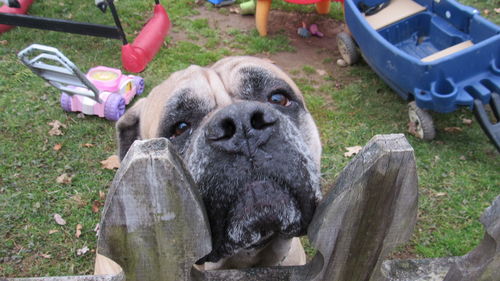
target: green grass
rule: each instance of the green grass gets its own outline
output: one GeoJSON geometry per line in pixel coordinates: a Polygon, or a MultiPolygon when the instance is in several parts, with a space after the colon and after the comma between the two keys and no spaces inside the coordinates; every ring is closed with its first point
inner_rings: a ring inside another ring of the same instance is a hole
{"type": "MultiPolygon", "coordinates": [[[[0,75],[0,276],[29,276],[91,274],[97,239],[93,230],[101,217],[91,209],[95,201],[101,202],[99,191],[106,192],[114,175],[113,171],[102,169],[99,162],[116,152],[114,124],[103,119],[90,116],[80,119],[76,114],[63,112],[59,104],[59,93],[21,64],[16,57],[17,52],[32,43],[51,45],[60,49],[84,71],[98,64],[120,68],[120,41],[53,32],[16,28],[0,37],[0,75]],[[48,123],[57,119],[67,126],[62,136],[50,136],[48,123]],[[64,172],[73,176],[71,184],[58,184],[55,179],[64,172]],[[52,217],[57,212],[68,222],[63,226],[57,225],[52,217]],[[76,250],[88,245],[91,251],[82,256],[77,255],[76,250]],[[79,238],[75,237],[76,224],[83,224],[83,233],[79,238]],[[52,148],[57,144],[63,145],[59,152],[52,148]]],[[[315,68],[306,64],[290,73],[304,93],[307,104],[320,129],[323,146],[322,170],[325,191],[349,160],[343,156],[346,147],[364,144],[376,134],[405,133],[415,150],[419,179],[419,218],[414,236],[404,251],[416,257],[433,257],[465,254],[481,240],[483,231],[478,219],[481,213],[500,192],[499,156],[475,122],[471,126],[462,124],[462,118],[473,119],[470,111],[464,109],[448,114],[433,114],[438,132],[437,138],[430,142],[423,142],[407,134],[407,105],[372,72],[366,64],[361,63],[355,66],[342,69],[346,82],[330,75],[314,81],[315,68]],[[448,127],[460,127],[463,131],[452,133],[444,131],[448,127]]],[[[263,38],[258,36],[255,30],[230,30],[226,32],[210,29],[207,19],[193,19],[189,17],[198,14],[194,1],[181,0],[177,1],[163,1],[173,23],[172,32],[185,32],[188,39],[184,41],[167,40],[165,46],[141,75],[147,80],[146,93],[172,73],[193,64],[208,65],[223,57],[235,54],[268,54],[294,51],[287,36],[283,33],[263,38]]],[[[110,14],[102,14],[92,5],[93,1],[63,1],[48,0],[36,2],[31,9],[31,14],[112,25],[110,14]]],[[[151,1],[120,0],[117,4],[126,31],[133,37],[133,30],[139,30],[151,12],[151,1]]],[[[499,22],[494,13],[495,1],[466,0],[466,4],[477,5],[479,10],[490,9],[489,19],[499,22]]],[[[281,1],[273,1],[273,9],[313,12],[313,7],[291,5],[281,1]]],[[[329,16],[341,19],[341,12],[337,4],[329,16]]],[[[325,65],[337,59],[332,57],[324,60],[325,65]]],[[[314,253],[309,246],[306,252],[314,253]]]]}

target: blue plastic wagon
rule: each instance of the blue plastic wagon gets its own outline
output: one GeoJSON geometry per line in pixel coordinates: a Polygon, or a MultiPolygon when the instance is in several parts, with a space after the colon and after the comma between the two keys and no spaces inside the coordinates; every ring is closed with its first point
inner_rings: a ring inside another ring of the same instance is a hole
{"type": "Polygon", "coordinates": [[[358,46],[365,60],[380,77],[403,98],[410,101],[409,108],[410,120],[414,125],[416,135],[424,140],[434,139],[435,131],[432,119],[427,110],[443,113],[451,112],[463,105],[473,110],[478,122],[500,152],[500,95],[500,27],[480,16],[476,9],[460,4],[453,0],[345,0],[344,7],[345,20],[350,33],[340,33],[337,38],[338,46],[344,60],[349,64],[355,63],[358,58],[357,48],[358,46]],[[494,116],[492,120],[485,109],[485,104],[490,104],[494,116]]]}

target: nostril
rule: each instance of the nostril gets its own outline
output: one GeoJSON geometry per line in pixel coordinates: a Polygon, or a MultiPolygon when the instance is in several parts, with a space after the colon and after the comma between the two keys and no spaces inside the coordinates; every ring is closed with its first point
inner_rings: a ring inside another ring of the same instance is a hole
{"type": "Polygon", "coordinates": [[[228,140],[232,138],[236,133],[236,125],[233,119],[229,118],[224,118],[214,122],[208,127],[208,131],[206,132],[206,136],[208,140],[215,141],[219,141],[228,140]]]}
{"type": "Polygon", "coordinates": [[[268,127],[273,125],[276,121],[274,118],[267,118],[269,120],[266,120],[266,116],[265,116],[263,112],[259,111],[255,111],[251,116],[250,122],[252,127],[253,128],[257,130],[262,130],[268,127]]]}
{"type": "Polygon", "coordinates": [[[236,126],[233,120],[229,118],[228,118],[221,120],[221,127],[223,131],[223,137],[222,135],[221,139],[228,139],[235,135],[236,130],[236,126]]]}

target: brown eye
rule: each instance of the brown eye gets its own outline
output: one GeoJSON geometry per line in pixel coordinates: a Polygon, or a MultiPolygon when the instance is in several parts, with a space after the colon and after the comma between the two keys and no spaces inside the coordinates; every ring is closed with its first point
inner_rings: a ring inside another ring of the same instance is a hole
{"type": "Polygon", "coordinates": [[[188,123],[184,122],[178,122],[177,124],[172,127],[172,129],[170,139],[172,139],[176,137],[181,135],[182,134],[188,129],[189,129],[190,125],[188,123]]]}
{"type": "Polygon", "coordinates": [[[284,106],[289,106],[291,103],[289,99],[283,94],[279,93],[274,93],[276,94],[272,94],[268,99],[268,102],[279,105],[284,106]]]}

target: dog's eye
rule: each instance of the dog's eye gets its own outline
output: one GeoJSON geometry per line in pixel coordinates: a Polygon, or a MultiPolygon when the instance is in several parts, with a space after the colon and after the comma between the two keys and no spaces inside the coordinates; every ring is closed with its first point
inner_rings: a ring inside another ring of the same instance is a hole
{"type": "Polygon", "coordinates": [[[284,106],[288,106],[292,103],[290,101],[284,94],[280,93],[274,93],[268,98],[268,102],[279,105],[284,106]]]}
{"type": "Polygon", "coordinates": [[[190,126],[188,123],[184,122],[178,122],[173,126],[171,130],[171,134],[170,139],[172,139],[184,133],[190,126]]]}

